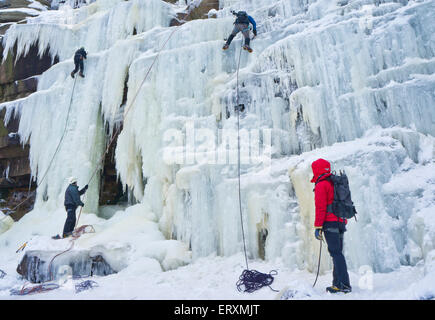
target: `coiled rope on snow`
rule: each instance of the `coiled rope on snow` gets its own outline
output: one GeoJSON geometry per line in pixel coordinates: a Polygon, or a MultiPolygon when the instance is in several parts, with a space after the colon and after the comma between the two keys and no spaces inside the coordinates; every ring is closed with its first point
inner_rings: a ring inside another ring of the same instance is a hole
{"type": "Polygon", "coordinates": [[[76,293],[79,293],[86,290],[91,289],[95,287],[98,287],[98,283],[92,280],[84,280],[86,281],[81,281],[81,282],[75,285],[75,289],[76,293]]]}
{"type": "MultiPolygon", "coordinates": [[[[245,258],[246,268],[240,276],[236,284],[238,291],[251,293],[265,286],[269,286],[272,291],[279,292],[270,286],[274,280],[273,276],[277,274],[277,270],[273,270],[268,274],[262,273],[256,270],[251,270],[249,269],[244,228],[241,199],[241,188],[240,143],[240,114],[241,106],[239,103],[239,74],[242,46],[240,49],[237,68],[236,79],[236,88],[237,122],[238,144],[238,197],[241,226],[242,233],[244,254],[245,258]]],[[[242,41],[242,45],[243,47],[243,39],[242,41]]]]}
{"type": "Polygon", "coordinates": [[[246,269],[242,273],[239,280],[236,284],[238,291],[240,292],[244,291],[245,292],[251,293],[265,286],[269,286],[273,291],[278,291],[271,288],[270,286],[274,280],[273,276],[277,274],[277,270],[273,270],[268,274],[262,273],[258,271],[254,270],[250,270],[246,269]]]}
{"type": "Polygon", "coordinates": [[[48,284],[44,284],[38,285],[31,287],[26,287],[26,285],[23,285],[22,289],[18,290],[19,289],[11,289],[10,292],[11,295],[21,295],[19,296],[32,294],[45,292],[49,291],[54,290],[60,287],[58,284],[50,283],[48,284]]]}

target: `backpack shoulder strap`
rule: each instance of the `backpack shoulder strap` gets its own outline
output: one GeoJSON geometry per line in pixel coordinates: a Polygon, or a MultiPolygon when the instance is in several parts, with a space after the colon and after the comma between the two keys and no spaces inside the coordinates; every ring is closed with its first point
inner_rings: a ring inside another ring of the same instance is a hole
{"type": "MultiPolygon", "coordinates": [[[[315,192],[315,188],[316,186],[320,181],[319,180],[327,173],[325,173],[321,175],[316,179],[314,189],[313,187],[313,192],[315,192]]],[[[330,177],[326,178],[329,179],[329,178],[330,177]]]]}
{"type": "MultiPolygon", "coordinates": [[[[321,175],[316,179],[315,185],[317,185],[320,181],[319,182],[320,178],[321,178],[325,175],[327,174],[325,173],[321,175]]],[[[329,179],[329,177],[326,178],[329,179]]]]}

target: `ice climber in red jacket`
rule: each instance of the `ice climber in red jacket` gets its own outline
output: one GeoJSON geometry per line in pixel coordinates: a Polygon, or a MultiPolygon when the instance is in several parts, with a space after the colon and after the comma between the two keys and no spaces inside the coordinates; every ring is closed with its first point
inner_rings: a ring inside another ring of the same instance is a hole
{"type": "Polygon", "coordinates": [[[332,293],[341,292],[351,292],[350,282],[345,259],[343,253],[343,235],[346,230],[345,226],[347,221],[337,217],[334,213],[328,210],[334,199],[334,188],[333,184],[328,177],[331,176],[331,166],[329,162],[323,159],[318,159],[311,164],[313,175],[311,182],[315,184],[315,221],[314,223],[316,239],[323,240],[322,233],[324,234],[328,246],[328,250],[333,260],[333,279],[332,286],[326,288],[327,291],[332,293]]]}

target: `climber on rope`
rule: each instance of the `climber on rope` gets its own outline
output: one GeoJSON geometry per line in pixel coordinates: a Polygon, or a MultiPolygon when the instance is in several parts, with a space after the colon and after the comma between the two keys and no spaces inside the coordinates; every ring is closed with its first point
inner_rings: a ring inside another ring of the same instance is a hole
{"type": "Polygon", "coordinates": [[[74,78],[75,73],[80,70],[79,75],[82,77],[84,77],[83,71],[84,69],[83,59],[87,59],[87,53],[84,48],[85,47],[82,47],[76,51],[74,57],[75,68],[71,73],[71,77],[74,78]]]}
{"type": "Polygon", "coordinates": [[[64,203],[67,213],[67,219],[66,219],[63,231],[63,238],[71,236],[76,224],[76,210],[78,206],[84,206],[84,204],[79,197],[84,194],[88,188],[87,184],[83,189],[79,190],[77,184],[77,179],[74,177],[69,177],[69,185],[66,190],[65,195],[65,199],[64,203]]]}
{"type": "Polygon", "coordinates": [[[241,31],[245,39],[245,44],[243,45],[243,49],[251,53],[253,51],[250,45],[250,32],[249,24],[252,24],[253,28],[254,39],[257,35],[256,24],[255,20],[244,11],[237,12],[233,11],[231,13],[237,17],[234,23],[234,28],[228,39],[223,47],[223,50],[227,50],[234,37],[241,31]]]}
{"type": "Polygon", "coordinates": [[[334,186],[331,180],[331,167],[329,162],[323,159],[318,159],[311,164],[313,175],[311,182],[315,184],[314,192],[315,200],[315,220],[314,224],[315,232],[315,239],[323,241],[322,232],[324,235],[328,246],[328,250],[333,260],[333,277],[332,286],[326,288],[327,292],[335,293],[342,292],[347,293],[351,292],[350,282],[345,259],[343,252],[343,237],[346,230],[345,226],[348,220],[337,217],[331,210],[331,205],[334,200],[334,186]]]}

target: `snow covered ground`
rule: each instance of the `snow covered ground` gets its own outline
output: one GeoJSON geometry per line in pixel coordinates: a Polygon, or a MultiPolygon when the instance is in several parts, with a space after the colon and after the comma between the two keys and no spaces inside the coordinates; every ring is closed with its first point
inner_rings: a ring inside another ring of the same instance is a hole
{"type": "MultiPolygon", "coordinates": [[[[55,291],[22,297],[10,296],[10,290],[32,285],[18,277],[15,270],[25,252],[14,253],[25,240],[29,240],[25,250],[66,250],[70,245],[69,240],[52,240],[50,236],[60,231],[65,218],[65,210],[47,211],[33,211],[0,236],[0,243],[2,250],[2,268],[7,274],[0,282],[0,298],[6,299],[225,299],[433,299],[435,295],[435,253],[433,245],[433,215],[435,167],[431,154],[435,147],[434,140],[419,136],[430,156],[420,153],[420,160],[426,165],[416,165],[406,155],[406,149],[392,137],[407,132],[395,128],[384,130],[375,130],[362,139],[356,141],[341,143],[291,158],[278,160],[272,166],[269,173],[271,177],[290,168],[290,179],[295,179],[309,168],[309,164],[321,154],[325,155],[337,165],[344,164],[357,154],[359,158],[372,157],[381,166],[387,163],[389,157],[408,159],[380,189],[384,189],[384,196],[411,203],[411,212],[394,220],[390,217],[365,209],[363,203],[369,189],[380,182],[373,180],[365,186],[364,177],[368,171],[377,169],[362,166],[346,167],[348,174],[359,178],[351,180],[351,184],[361,184],[352,189],[364,188],[365,192],[355,192],[354,200],[359,211],[358,222],[349,221],[345,242],[345,254],[348,260],[351,283],[353,287],[353,294],[333,296],[323,291],[331,282],[331,260],[323,246],[321,274],[315,288],[310,287],[314,283],[319,243],[312,237],[311,229],[305,230],[303,224],[297,223],[294,227],[300,229],[293,239],[288,237],[293,233],[291,226],[287,226],[289,235],[268,241],[284,241],[281,246],[274,245],[284,251],[281,256],[264,261],[249,259],[249,268],[265,273],[274,270],[278,271],[272,286],[278,293],[266,287],[252,294],[237,292],[236,283],[244,268],[244,256],[240,253],[223,257],[215,254],[191,260],[191,255],[181,242],[165,240],[159,229],[156,217],[145,204],[139,204],[117,212],[108,220],[89,214],[82,215],[80,224],[92,224],[96,230],[96,234],[85,234],[75,241],[74,250],[89,249],[95,253],[100,253],[118,273],[108,276],[74,280],[70,277],[55,282],[62,286],[55,291]],[[96,280],[98,287],[76,294],[74,285],[88,279],[96,280]],[[302,253],[297,250],[305,251],[308,261],[301,261],[302,253]],[[409,238],[404,239],[406,227],[410,229],[409,238]],[[370,254],[380,242],[375,256],[370,254]],[[379,223],[365,223],[372,218],[379,223]],[[351,170],[361,170],[360,176],[351,170]],[[420,195],[413,195],[415,190],[419,190],[420,195]],[[382,232],[372,231],[382,227],[382,232]]],[[[300,214],[304,220],[305,211],[312,212],[312,199],[307,203],[301,202],[300,214]]],[[[294,183],[295,193],[301,187],[309,190],[309,180],[294,183]]],[[[265,173],[259,172],[249,178],[267,180],[265,173]]]]}
{"type": "Polygon", "coordinates": [[[319,300],[398,300],[421,299],[434,299],[434,272],[424,277],[424,267],[402,267],[390,273],[371,273],[364,269],[357,271],[350,271],[350,279],[353,286],[353,292],[347,295],[341,294],[333,295],[325,292],[325,287],[330,285],[331,273],[320,275],[314,288],[315,274],[304,271],[289,269],[281,263],[262,262],[256,261],[250,264],[252,269],[267,273],[272,270],[278,271],[271,286],[277,293],[265,286],[254,293],[242,293],[237,290],[236,283],[244,268],[244,258],[242,254],[238,254],[228,257],[221,257],[213,256],[201,258],[193,263],[171,271],[163,272],[149,272],[145,274],[124,272],[104,277],[95,277],[76,280],[69,278],[62,281],[60,288],[49,292],[23,296],[10,296],[9,288],[20,289],[25,282],[17,280],[15,275],[7,275],[0,283],[0,299],[33,300],[93,299],[110,300],[145,300],[256,300],[284,299],[319,300]],[[85,280],[94,280],[99,285],[76,294],[75,285],[85,280]]]}
{"type": "Polygon", "coordinates": [[[174,30],[169,24],[181,7],[157,0],[143,1],[99,0],[75,10],[68,6],[44,12],[24,25],[13,25],[4,36],[5,53],[17,43],[17,56],[24,54],[36,40],[41,54],[47,49],[61,61],[39,77],[38,91],[26,98],[4,104],[7,122],[14,114],[20,116],[19,138],[30,143],[30,162],[33,175],[39,179],[49,167],[47,178],[39,183],[35,209],[15,224],[4,217],[0,230],[1,269],[8,273],[0,282],[1,299],[201,299],[275,299],[277,294],[266,287],[252,294],[239,293],[234,286],[244,268],[243,245],[238,205],[235,133],[236,72],[241,40],[237,37],[228,51],[220,50],[232,27],[231,10],[246,9],[258,22],[259,37],[252,42],[254,53],[241,52],[240,95],[248,110],[240,119],[242,133],[242,206],[250,267],[262,272],[279,271],[272,287],[295,299],[432,299],[435,295],[435,85],[435,1],[329,1],[221,0],[217,18],[191,21],[174,30]],[[71,278],[54,292],[23,297],[11,296],[8,290],[24,285],[14,272],[24,252],[14,252],[27,240],[27,249],[60,250],[69,248],[68,240],[50,240],[50,236],[61,232],[65,217],[63,198],[68,176],[77,175],[80,187],[88,182],[97,168],[106,142],[105,124],[113,134],[120,118],[124,121],[115,152],[116,168],[121,181],[139,203],[111,214],[101,213],[98,207],[99,181],[91,179],[80,224],[93,224],[97,233],[84,235],[75,242],[74,249],[88,249],[102,254],[118,273],[97,280],[99,287],[76,295],[71,278]],[[323,292],[331,280],[331,261],[325,249],[322,253],[321,277],[313,290],[319,246],[313,236],[314,206],[310,166],[317,157],[331,160],[334,170],[345,170],[349,177],[352,194],[358,213],[358,222],[349,221],[344,247],[354,293],[334,297],[323,292]],[[82,45],[89,51],[84,79],[71,80],[73,53],[82,45]],[[66,127],[67,135],[52,164],[50,160],[66,127]],[[128,100],[122,107],[124,84],[128,75],[128,100]],[[143,77],[158,55],[146,82],[143,77]],[[267,231],[264,244],[258,239],[267,231]],[[218,158],[223,149],[225,158],[218,158]]]}

